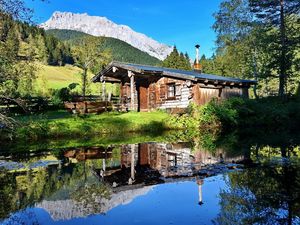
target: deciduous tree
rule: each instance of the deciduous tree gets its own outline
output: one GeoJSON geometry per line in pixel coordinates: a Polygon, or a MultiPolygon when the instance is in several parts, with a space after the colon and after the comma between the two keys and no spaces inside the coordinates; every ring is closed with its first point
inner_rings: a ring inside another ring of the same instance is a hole
{"type": "Polygon", "coordinates": [[[81,40],[79,44],[75,47],[73,49],[74,61],[75,59],[75,64],[83,70],[82,75],[82,94],[84,98],[86,95],[86,91],[88,79],[88,70],[94,70],[95,72],[95,69],[100,70],[102,66],[106,64],[109,60],[111,56],[108,51],[102,51],[101,48],[102,43],[101,39],[90,36],[81,40]]]}

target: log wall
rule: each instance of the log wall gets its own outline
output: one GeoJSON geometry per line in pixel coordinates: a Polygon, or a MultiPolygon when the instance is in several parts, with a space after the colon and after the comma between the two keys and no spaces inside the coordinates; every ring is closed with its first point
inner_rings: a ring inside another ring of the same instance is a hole
{"type": "Polygon", "coordinates": [[[163,109],[176,108],[186,108],[189,104],[192,98],[192,87],[189,87],[187,83],[185,81],[172,79],[168,78],[162,78],[157,82],[156,87],[156,93],[159,93],[160,98],[157,98],[156,107],[163,109]],[[174,97],[169,97],[168,94],[168,86],[172,84],[174,84],[176,89],[174,97]]]}
{"type": "Polygon", "coordinates": [[[213,85],[208,85],[196,84],[193,88],[193,100],[196,104],[201,105],[205,104],[212,100],[213,98],[221,100],[222,99],[227,99],[233,97],[240,97],[247,98],[249,97],[248,92],[248,88],[228,87],[217,87],[213,85]]]}
{"type": "MultiPolygon", "coordinates": [[[[158,80],[150,82],[145,85],[147,94],[143,95],[148,99],[143,99],[143,102],[148,102],[148,111],[156,109],[183,109],[187,108],[190,102],[194,102],[199,105],[202,105],[210,101],[214,98],[219,99],[227,99],[231,97],[244,97],[248,98],[248,88],[231,87],[227,87],[214,85],[207,85],[199,83],[193,83],[190,81],[181,80],[170,78],[163,77],[158,80]],[[170,97],[168,93],[168,88],[171,84],[175,86],[175,95],[170,97]]],[[[121,101],[125,108],[130,109],[130,83],[124,83],[120,85],[121,89],[121,101]]],[[[141,100],[137,89],[138,85],[137,86],[135,82],[135,98],[134,102],[135,110],[139,110],[139,103],[141,100]]]]}

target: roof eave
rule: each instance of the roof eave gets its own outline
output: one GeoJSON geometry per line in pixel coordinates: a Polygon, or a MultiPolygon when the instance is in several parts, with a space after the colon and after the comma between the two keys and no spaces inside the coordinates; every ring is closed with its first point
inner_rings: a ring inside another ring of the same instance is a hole
{"type": "Polygon", "coordinates": [[[113,67],[117,65],[114,65],[117,63],[113,61],[110,63],[102,70],[90,80],[95,83],[96,82],[100,82],[100,78],[101,76],[106,75],[104,74],[112,70],[113,67]]]}
{"type": "Polygon", "coordinates": [[[228,80],[212,79],[198,78],[197,81],[198,81],[205,84],[219,84],[227,86],[241,85],[240,84],[247,86],[253,85],[257,84],[257,81],[247,80],[228,80]]]}
{"type": "Polygon", "coordinates": [[[251,80],[238,80],[240,79],[234,80],[227,80],[214,79],[200,78],[195,76],[178,73],[174,72],[157,70],[146,70],[140,69],[130,65],[127,65],[123,63],[116,61],[112,61],[106,68],[101,71],[91,79],[93,83],[94,82],[100,82],[100,77],[104,75],[104,76],[109,72],[111,71],[113,67],[117,67],[117,68],[126,70],[131,71],[134,73],[144,74],[146,73],[175,78],[186,80],[190,80],[195,82],[212,83],[217,83],[224,84],[229,83],[227,84],[233,83],[237,84],[241,83],[248,86],[257,84],[257,81],[251,80]]]}
{"type": "Polygon", "coordinates": [[[191,80],[196,82],[198,79],[196,77],[192,76],[185,75],[177,73],[173,73],[165,71],[161,74],[164,76],[176,78],[184,80],[191,80]]]}

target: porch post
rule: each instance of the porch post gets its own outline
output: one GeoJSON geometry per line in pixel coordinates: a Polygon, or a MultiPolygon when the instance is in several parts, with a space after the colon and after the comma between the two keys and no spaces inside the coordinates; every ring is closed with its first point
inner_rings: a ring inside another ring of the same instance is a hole
{"type": "Polygon", "coordinates": [[[130,100],[131,98],[130,104],[130,108],[132,112],[134,110],[135,98],[134,100],[135,96],[134,86],[135,88],[134,73],[132,71],[128,71],[128,76],[130,79],[130,100]]]}
{"type": "Polygon", "coordinates": [[[106,89],[105,81],[103,76],[101,76],[102,90],[102,100],[105,101],[106,89]]]}
{"type": "Polygon", "coordinates": [[[106,163],[105,159],[102,159],[102,165],[103,169],[102,167],[103,171],[106,171],[106,163]]]}
{"type": "Polygon", "coordinates": [[[134,180],[135,182],[135,144],[131,144],[131,175],[129,179],[128,184],[131,184],[129,185],[133,184],[134,180]]]}
{"type": "Polygon", "coordinates": [[[123,86],[122,82],[120,82],[119,87],[119,103],[122,103],[122,96],[123,86]]]}
{"type": "Polygon", "coordinates": [[[104,102],[106,99],[106,84],[104,80],[102,83],[102,98],[104,102]]]}
{"type": "Polygon", "coordinates": [[[131,158],[132,156],[131,161],[131,177],[134,182],[135,178],[135,146],[133,143],[131,146],[131,158]]]}

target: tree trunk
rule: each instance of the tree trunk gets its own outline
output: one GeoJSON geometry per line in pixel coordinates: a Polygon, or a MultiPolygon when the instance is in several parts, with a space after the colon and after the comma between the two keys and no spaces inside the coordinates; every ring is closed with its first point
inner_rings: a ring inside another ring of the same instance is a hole
{"type": "Polygon", "coordinates": [[[280,65],[279,84],[279,96],[283,97],[285,94],[285,86],[287,74],[286,73],[286,29],[285,24],[284,5],[284,0],[280,0],[280,28],[281,54],[280,65]]]}
{"type": "Polygon", "coordinates": [[[87,69],[85,68],[83,69],[82,80],[82,93],[84,99],[86,96],[86,92],[87,78],[87,69]]]}
{"type": "MultiPolygon", "coordinates": [[[[256,50],[254,50],[253,65],[253,72],[255,81],[259,80],[257,78],[257,70],[256,55],[256,50]]],[[[257,84],[255,84],[253,88],[253,92],[254,92],[255,99],[258,99],[257,90],[257,84]]]]}
{"type": "Polygon", "coordinates": [[[281,153],[281,157],[286,158],[287,156],[287,147],[285,146],[281,146],[280,149],[281,153]]]}
{"type": "Polygon", "coordinates": [[[87,105],[85,97],[86,97],[86,93],[87,79],[87,68],[85,68],[83,69],[82,84],[82,92],[84,104],[84,114],[87,113],[87,105]]]}

